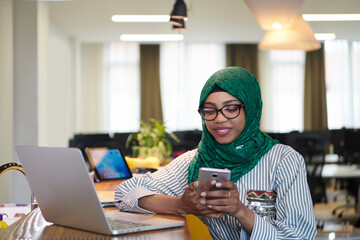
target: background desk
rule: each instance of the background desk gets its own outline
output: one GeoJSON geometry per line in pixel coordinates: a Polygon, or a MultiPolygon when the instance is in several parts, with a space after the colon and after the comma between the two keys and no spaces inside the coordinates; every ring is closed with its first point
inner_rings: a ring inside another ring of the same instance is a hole
{"type": "MultiPolygon", "coordinates": [[[[360,165],[358,164],[324,164],[321,174],[322,178],[328,178],[347,179],[360,179],[360,165]]],[[[358,187],[357,198],[359,201],[360,198],[360,184],[358,187]]],[[[359,212],[360,208],[360,202],[355,203],[357,204],[357,209],[359,212]]]]}
{"type": "MultiPolygon", "coordinates": [[[[29,239],[33,240],[44,239],[90,239],[94,240],[121,239],[160,239],[164,240],[169,239],[169,240],[180,239],[192,239],[186,223],[183,227],[171,228],[167,229],[150,231],[128,234],[112,236],[103,235],[59,226],[45,221],[39,208],[37,208],[18,221],[14,223],[4,230],[0,232],[0,240],[19,239],[29,239]]],[[[115,187],[121,182],[118,181],[111,181],[113,182],[94,183],[101,201],[113,201],[114,191],[115,187]]],[[[156,215],[164,218],[179,219],[184,219],[183,217],[170,215],[156,215]]]]}
{"type": "Polygon", "coordinates": [[[349,165],[345,164],[324,164],[321,176],[324,178],[360,178],[360,165],[358,164],[353,164],[349,165]]]}

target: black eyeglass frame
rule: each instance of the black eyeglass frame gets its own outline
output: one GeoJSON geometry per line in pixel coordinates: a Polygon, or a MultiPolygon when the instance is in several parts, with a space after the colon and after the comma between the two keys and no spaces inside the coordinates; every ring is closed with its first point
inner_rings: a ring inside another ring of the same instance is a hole
{"type": "Polygon", "coordinates": [[[214,121],[217,117],[219,112],[227,119],[233,119],[239,116],[242,107],[243,109],[245,105],[243,104],[228,104],[230,105],[226,105],[219,109],[218,109],[211,107],[202,107],[198,109],[198,111],[202,119],[208,121],[214,121]],[[225,116],[225,115],[222,110],[227,107],[229,107],[230,106],[237,106],[239,108],[238,111],[237,115],[233,117],[229,117],[225,116]],[[204,108],[208,109],[212,109],[216,111],[215,117],[214,118],[209,120],[210,119],[205,119],[205,117],[202,113],[202,109],[206,109],[204,108]]]}

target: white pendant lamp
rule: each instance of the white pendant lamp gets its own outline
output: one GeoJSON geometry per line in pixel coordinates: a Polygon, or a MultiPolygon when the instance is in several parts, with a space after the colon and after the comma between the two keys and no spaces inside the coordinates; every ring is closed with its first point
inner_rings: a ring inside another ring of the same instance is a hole
{"type": "Polygon", "coordinates": [[[266,30],[270,30],[276,28],[285,28],[290,27],[294,20],[296,15],[299,13],[303,0],[244,0],[257,21],[262,29],[266,30]]]}
{"type": "Polygon", "coordinates": [[[314,33],[311,28],[309,24],[304,20],[300,14],[297,14],[295,18],[291,27],[284,29],[284,28],[277,30],[268,30],[259,44],[259,49],[266,50],[278,49],[287,50],[299,49],[307,51],[313,51],[321,48],[321,45],[319,41],[315,39],[314,33]]]}

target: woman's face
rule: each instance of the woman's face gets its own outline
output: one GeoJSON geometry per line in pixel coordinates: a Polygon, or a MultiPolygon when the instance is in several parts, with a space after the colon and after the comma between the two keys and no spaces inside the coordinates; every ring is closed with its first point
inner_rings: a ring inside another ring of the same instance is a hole
{"type": "MultiPolygon", "coordinates": [[[[211,135],[215,138],[218,143],[222,144],[226,144],[230,143],[236,139],[242,132],[244,128],[246,120],[245,112],[244,107],[241,107],[239,115],[233,119],[228,119],[223,116],[220,111],[214,121],[209,121],[205,120],[206,126],[211,135]]],[[[232,95],[226,92],[213,92],[206,98],[203,104],[203,107],[210,107],[214,108],[219,109],[227,105],[236,104],[242,104],[242,102],[238,99],[232,95]]]]}

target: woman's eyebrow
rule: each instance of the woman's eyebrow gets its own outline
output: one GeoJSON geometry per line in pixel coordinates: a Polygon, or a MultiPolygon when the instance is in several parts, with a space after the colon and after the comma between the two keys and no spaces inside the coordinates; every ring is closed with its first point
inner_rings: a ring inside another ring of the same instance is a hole
{"type": "MultiPolygon", "coordinates": [[[[237,103],[241,103],[239,100],[235,99],[230,99],[232,100],[228,100],[222,103],[224,105],[236,102],[237,103]]],[[[218,104],[211,102],[204,102],[203,105],[207,104],[215,106],[218,104]]]]}
{"type": "Polygon", "coordinates": [[[226,101],[222,104],[227,104],[235,102],[240,103],[240,101],[236,99],[233,99],[231,100],[226,101]]]}

